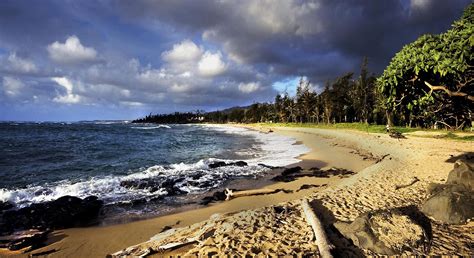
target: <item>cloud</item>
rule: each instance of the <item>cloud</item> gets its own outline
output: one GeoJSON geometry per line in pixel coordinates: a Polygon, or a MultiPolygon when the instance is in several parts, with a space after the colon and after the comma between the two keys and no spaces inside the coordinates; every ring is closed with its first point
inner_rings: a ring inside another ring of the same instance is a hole
{"type": "Polygon", "coordinates": [[[198,64],[198,70],[201,75],[208,77],[212,77],[220,75],[226,71],[226,65],[222,60],[222,56],[221,52],[213,53],[206,51],[202,57],[198,64]]]}
{"type": "Polygon", "coordinates": [[[170,63],[174,63],[189,62],[198,60],[202,55],[202,49],[193,42],[189,40],[185,40],[181,42],[176,44],[175,44],[171,50],[163,52],[162,55],[162,59],[170,63]]]}
{"type": "Polygon", "coordinates": [[[246,93],[251,93],[256,91],[260,89],[260,83],[258,82],[251,82],[249,83],[240,83],[238,86],[238,88],[241,92],[246,93]]]}
{"type": "Polygon", "coordinates": [[[76,104],[80,102],[81,102],[81,96],[78,95],[73,93],[74,87],[72,83],[68,78],[64,77],[54,77],[50,79],[55,82],[59,85],[65,88],[66,92],[66,94],[64,95],[60,95],[54,98],[53,101],[60,103],[67,104],[76,104]]]}
{"type": "Polygon", "coordinates": [[[73,64],[77,63],[88,62],[96,60],[97,52],[94,48],[88,47],[83,46],[77,36],[73,35],[66,39],[65,43],[61,43],[57,41],[47,46],[48,53],[50,58],[54,61],[58,63],[67,64],[73,64]]]}
{"type": "Polygon", "coordinates": [[[38,71],[38,70],[35,64],[30,60],[19,57],[15,52],[14,52],[9,55],[8,60],[11,69],[10,70],[21,73],[34,73],[38,71]]]}
{"type": "Polygon", "coordinates": [[[21,90],[23,89],[25,85],[24,86],[23,82],[16,78],[6,76],[4,77],[3,78],[3,90],[6,96],[13,98],[21,94],[21,90]]]}
{"type": "Polygon", "coordinates": [[[385,68],[393,55],[405,45],[425,33],[438,33],[448,29],[453,20],[457,19],[470,0],[403,0],[368,1],[364,0],[341,1],[323,0],[259,0],[249,1],[203,0],[159,1],[137,0],[133,2],[118,0],[91,3],[84,1],[71,5],[56,1],[46,0],[39,4],[5,0],[0,2],[0,10],[5,14],[0,17],[0,55],[0,104],[5,106],[8,113],[28,101],[53,109],[62,106],[64,112],[79,110],[81,106],[94,106],[103,108],[105,113],[112,114],[117,106],[138,116],[151,112],[169,112],[202,109],[211,110],[261,101],[271,101],[280,89],[277,82],[285,82],[284,88],[292,89],[296,83],[284,79],[305,76],[315,85],[321,85],[347,72],[357,72],[364,56],[368,57],[371,72],[379,73],[385,68]]]}
{"type": "Polygon", "coordinates": [[[410,7],[412,8],[419,9],[423,9],[429,6],[430,2],[430,0],[411,0],[410,3],[410,7]]]}

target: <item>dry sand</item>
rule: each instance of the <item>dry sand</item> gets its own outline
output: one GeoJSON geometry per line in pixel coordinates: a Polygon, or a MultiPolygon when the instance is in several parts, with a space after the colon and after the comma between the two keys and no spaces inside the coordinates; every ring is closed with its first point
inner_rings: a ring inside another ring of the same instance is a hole
{"type": "MultiPolygon", "coordinates": [[[[412,205],[418,205],[427,197],[427,185],[432,182],[441,183],[445,181],[455,159],[459,156],[474,152],[474,143],[439,139],[412,137],[404,140],[393,139],[383,134],[370,134],[356,131],[342,130],[329,130],[309,128],[272,128],[276,133],[292,136],[312,149],[309,153],[301,157],[303,166],[339,167],[359,172],[348,178],[301,178],[294,182],[273,184],[265,188],[297,190],[302,184],[329,184],[325,187],[312,188],[287,194],[282,192],[275,194],[239,198],[202,208],[156,218],[113,226],[70,229],[55,232],[56,236],[51,245],[31,252],[38,253],[54,249],[53,257],[100,257],[148,240],[166,226],[181,227],[192,226],[175,234],[175,239],[181,239],[199,229],[214,223],[219,225],[205,241],[176,250],[171,254],[237,253],[254,253],[265,254],[265,250],[275,254],[295,254],[314,253],[315,248],[308,239],[312,239],[310,229],[304,222],[299,206],[299,199],[306,197],[314,200],[320,208],[324,208],[338,220],[351,222],[361,213],[379,209],[412,205]],[[420,180],[412,185],[396,190],[396,186],[409,184],[415,176],[420,180]],[[215,213],[223,214],[218,219],[208,220],[215,213]]],[[[433,240],[430,254],[450,254],[473,255],[474,223],[462,226],[449,226],[433,222],[433,240]]],[[[362,250],[364,254],[372,254],[366,250],[362,250]]]]}

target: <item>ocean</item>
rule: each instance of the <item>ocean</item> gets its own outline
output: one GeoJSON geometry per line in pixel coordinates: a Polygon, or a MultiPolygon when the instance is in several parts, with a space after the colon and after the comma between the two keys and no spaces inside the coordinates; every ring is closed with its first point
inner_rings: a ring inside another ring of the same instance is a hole
{"type": "Polygon", "coordinates": [[[18,209],[32,204],[50,201],[66,195],[81,197],[96,196],[105,202],[104,215],[143,214],[157,214],[168,211],[174,207],[182,205],[196,196],[212,191],[235,179],[246,178],[257,178],[269,170],[268,166],[284,166],[300,161],[296,158],[309,150],[304,145],[295,145],[295,139],[271,133],[267,134],[248,129],[223,125],[175,125],[133,124],[126,121],[111,122],[107,121],[91,122],[61,123],[46,123],[6,122],[0,123],[0,201],[13,203],[18,209]],[[212,168],[212,164],[219,161],[230,163],[240,161],[247,162],[247,166],[234,165],[212,168]]]}

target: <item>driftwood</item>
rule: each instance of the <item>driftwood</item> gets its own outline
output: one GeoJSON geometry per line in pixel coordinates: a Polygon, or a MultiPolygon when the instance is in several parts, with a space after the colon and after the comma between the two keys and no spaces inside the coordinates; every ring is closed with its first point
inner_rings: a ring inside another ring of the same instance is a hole
{"type": "Polygon", "coordinates": [[[252,190],[234,191],[227,188],[225,190],[226,200],[225,198],[226,201],[231,199],[234,198],[245,196],[260,195],[265,194],[269,194],[276,193],[280,191],[279,189],[258,189],[252,190]]]}
{"type": "Polygon", "coordinates": [[[412,181],[410,183],[402,185],[397,185],[395,186],[395,190],[396,190],[410,186],[414,184],[419,181],[421,181],[416,177],[414,177],[412,181]]]}
{"type": "Polygon", "coordinates": [[[332,247],[329,242],[325,233],[324,228],[321,222],[316,215],[309,204],[308,199],[302,199],[302,207],[307,221],[311,226],[313,230],[316,240],[316,244],[318,247],[321,257],[326,258],[332,258],[330,251],[332,247]]]}
{"type": "Polygon", "coordinates": [[[209,222],[203,225],[194,225],[189,227],[173,228],[158,234],[154,236],[147,241],[127,248],[107,256],[108,257],[145,257],[151,254],[161,252],[165,252],[191,244],[195,244],[212,235],[212,229],[216,227],[216,221],[223,217],[219,214],[215,214],[211,217],[209,222]],[[194,232],[191,237],[188,237],[179,241],[166,243],[168,239],[172,238],[177,235],[178,235],[184,231],[189,231],[194,232]]]}

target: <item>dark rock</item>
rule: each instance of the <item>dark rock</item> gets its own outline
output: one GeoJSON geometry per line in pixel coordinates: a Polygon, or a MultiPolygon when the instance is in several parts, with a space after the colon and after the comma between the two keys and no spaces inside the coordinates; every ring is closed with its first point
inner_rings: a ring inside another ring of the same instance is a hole
{"type": "Polygon", "coordinates": [[[295,180],[296,178],[297,177],[289,176],[278,175],[278,176],[273,177],[271,180],[279,182],[290,182],[295,180]]]}
{"type": "Polygon", "coordinates": [[[313,170],[313,175],[316,177],[321,177],[326,178],[330,176],[334,176],[347,177],[351,175],[355,174],[355,172],[348,170],[340,168],[329,168],[331,169],[323,170],[313,170]]]}
{"type": "Polygon", "coordinates": [[[202,199],[200,203],[202,205],[207,205],[212,202],[221,201],[225,200],[226,198],[225,191],[216,191],[218,192],[213,192],[215,193],[211,196],[207,196],[202,199]]]}
{"type": "Polygon", "coordinates": [[[14,205],[11,203],[7,201],[6,202],[0,201],[0,212],[14,208],[14,205]]]}
{"type": "Polygon", "coordinates": [[[428,189],[430,196],[422,206],[422,211],[426,214],[441,222],[451,224],[463,224],[474,217],[474,172],[472,164],[464,160],[457,160],[452,171],[450,171],[446,184],[430,184],[428,189]]]}
{"type": "Polygon", "coordinates": [[[31,249],[36,249],[44,246],[48,235],[51,231],[27,230],[25,231],[20,231],[6,237],[1,237],[0,240],[1,245],[13,251],[22,249],[28,247],[31,249]]]}
{"type": "Polygon", "coordinates": [[[241,167],[249,165],[247,163],[243,161],[239,161],[235,162],[226,163],[222,161],[218,161],[213,163],[212,163],[207,166],[212,169],[220,167],[229,166],[237,166],[241,167]]]}
{"type": "Polygon", "coordinates": [[[203,175],[204,174],[200,172],[198,173],[197,173],[193,175],[191,175],[191,178],[194,180],[196,180],[202,177],[203,175]]]}
{"type": "Polygon", "coordinates": [[[273,181],[290,182],[295,180],[300,177],[314,177],[327,178],[331,176],[347,177],[356,173],[345,169],[336,168],[332,168],[327,170],[321,170],[318,168],[313,168],[308,171],[303,171],[299,166],[294,168],[286,169],[279,175],[272,178],[273,181]]]}
{"type": "Polygon", "coordinates": [[[454,169],[449,173],[446,183],[449,184],[458,184],[466,186],[466,187],[472,191],[474,191],[474,165],[462,160],[457,160],[454,165],[454,169]]]}
{"type": "Polygon", "coordinates": [[[299,191],[307,189],[319,187],[321,185],[309,184],[304,184],[302,185],[301,185],[299,189],[296,191],[299,191]]]}
{"type": "Polygon", "coordinates": [[[243,167],[248,165],[246,162],[242,161],[238,161],[231,164],[235,166],[243,167]]]}
{"type": "Polygon", "coordinates": [[[183,180],[179,179],[179,180],[168,179],[161,183],[161,188],[165,188],[168,194],[168,196],[172,196],[186,194],[187,192],[180,190],[177,186],[176,188],[176,184],[183,180]]]}
{"type": "Polygon", "coordinates": [[[422,205],[422,211],[426,214],[439,221],[450,224],[461,224],[474,217],[474,201],[473,192],[467,186],[460,184],[447,184],[441,185],[431,186],[431,191],[433,195],[422,205]]]}
{"type": "Polygon", "coordinates": [[[426,223],[419,220],[415,215],[422,214],[418,211],[414,211],[415,207],[403,207],[390,210],[380,210],[363,214],[356,218],[352,223],[336,222],[334,225],[345,237],[351,240],[357,246],[362,249],[367,249],[380,255],[392,255],[401,254],[404,250],[408,250],[412,251],[416,249],[420,249],[421,253],[426,249],[426,245],[429,245],[430,239],[425,238],[431,234],[431,226],[428,218],[428,229],[426,229],[426,223]]]}
{"type": "Polygon", "coordinates": [[[281,174],[281,175],[285,176],[297,173],[298,173],[303,169],[299,166],[295,166],[297,167],[288,168],[284,170],[281,174]]]}
{"type": "Polygon", "coordinates": [[[90,223],[96,219],[104,202],[93,196],[83,199],[71,196],[64,196],[53,201],[33,204],[27,207],[16,210],[8,210],[3,213],[1,217],[0,222],[3,226],[0,229],[0,233],[10,233],[15,230],[36,228],[41,229],[59,229],[90,224],[90,223]]]}
{"type": "Polygon", "coordinates": [[[172,196],[177,195],[186,194],[187,192],[180,190],[175,184],[182,182],[184,178],[173,179],[169,179],[163,180],[163,178],[147,178],[149,179],[132,180],[124,181],[120,182],[120,186],[131,189],[142,189],[147,190],[152,193],[153,193],[163,188],[166,190],[168,196],[172,196]]]}
{"type": "Polygon", "coordinates": [[[273,169],[278,168],[273,166],[272,166],[261,163],[258,163],[258,166],[261,166],[266,168],[273,169]]]}
{"type": "Polygon", "coordinates": [[[226,163],[222,161],[217,161],[219,162],[215,162],[208,165],[208,167],[212,169],[215,168],[222,167],[227,165],[226,163]]]}

